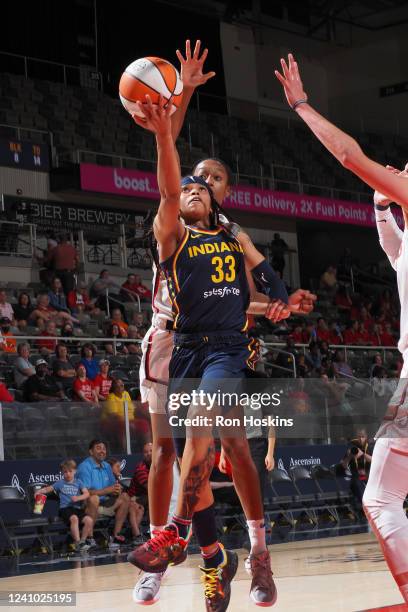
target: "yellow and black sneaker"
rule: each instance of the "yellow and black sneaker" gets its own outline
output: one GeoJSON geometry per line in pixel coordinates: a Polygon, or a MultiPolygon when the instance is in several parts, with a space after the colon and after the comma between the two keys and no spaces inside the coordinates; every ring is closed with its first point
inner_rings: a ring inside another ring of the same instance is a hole
{"type": "Polygon", "coordinates": [[[203,574],[201,578],[204,585],[206,608],[207,612],[225,612],[229,604],[231,592],[231,588],[230,584],[236,573],[238,566],[238,555],[234,552],[229,550],[225,550],[220,543],[224,558],[223,562],[216,567],[212,568],[199,567],[203,574]]]}

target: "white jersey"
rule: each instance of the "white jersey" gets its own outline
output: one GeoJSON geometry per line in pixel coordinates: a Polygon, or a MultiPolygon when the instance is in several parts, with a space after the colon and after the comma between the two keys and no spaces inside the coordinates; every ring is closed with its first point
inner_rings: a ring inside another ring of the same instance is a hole
{"type": "Polygon", "coordinates": [[[154,324],[160,321],[173,321],[174,317],[173,318],[172,306],[168,290],[167,283],[162,273],[159,272],[155,264],[153,264],[153,287],[152,308],[153,312],[152,321],[153,326],[154,324]]]}
{"type": "MultiPolygon", "coordinates": [[[[403,231],[399,228],[392,213],[390,208],[381,211],[375,210],[376,222],[381,246],[386,254],[392,266],[396,270],[397,276],[397,282],[401,308],[400,323],[400,338],[398,347],[404,358],[404,371],[408,369],[408,228],[403,231]]],[[[406,372],[404,374],[406,378],[406,372]]]]}

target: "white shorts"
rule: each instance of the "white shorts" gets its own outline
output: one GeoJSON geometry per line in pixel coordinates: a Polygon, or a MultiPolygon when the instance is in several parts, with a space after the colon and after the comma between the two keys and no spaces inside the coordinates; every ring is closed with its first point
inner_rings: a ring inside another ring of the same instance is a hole
{"type": "Polygon", "coordinates": [[[149,413],[165,414],[165,406],[167,398],[167,388],[169,376],[169,365],[173,349],[173,332],[165,329],[161,329],[156,326],[151,326],[142,341],[142,356],[139,373],[141,398],[142,402],[149,402],[149,413]]]}

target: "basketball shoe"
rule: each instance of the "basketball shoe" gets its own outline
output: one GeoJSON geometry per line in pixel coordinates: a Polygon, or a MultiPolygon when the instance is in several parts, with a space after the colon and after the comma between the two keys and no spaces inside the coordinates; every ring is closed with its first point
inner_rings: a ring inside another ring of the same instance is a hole
{"type": "Polygon", "coordinates": [[[231,588],[230,584],[236,573],[238,566],[238,557],[235,552],[227,550],[226,551],[220,543],[224,555],[224,559],[221,564],[214,568],[209,568],[199,567],[203,574],[201,578],[204,585],[206,612],[225,612],[229,604],[231,593],[231,588]]]}
{"type": "Polygon", "coordinates": [[[255,555],[250,554],[248,558],[245,561],[245,568],[252,577],[250,592],[250,597],[256,605],[267,607],[275,605],[277,598],[277,590],[272,576],[273,576],[270,565],[270,556],[268,550],[255,555]]]}
{"type": "Polygon", "coordinates": [[[159,600],[159,593],[164,573],[145,573],[138,581],[135,586],[133,592],[133,601],[141,605],[151,605],[155,603],[159,600]]]}
{"type": "Polygon", "coordinates": [[[179,537],[178,529],[175,524],[171,523],[162,530],[153,532],[154,537],[138,547],[127,556],[129,562],[146,572],[153,573],[161,573],[165,571],[169,565],[177,565],[183,562],[187,556],[187,548],[189,540],[191,536],[191,526],[188,535],[186,539],[179,537]]]}

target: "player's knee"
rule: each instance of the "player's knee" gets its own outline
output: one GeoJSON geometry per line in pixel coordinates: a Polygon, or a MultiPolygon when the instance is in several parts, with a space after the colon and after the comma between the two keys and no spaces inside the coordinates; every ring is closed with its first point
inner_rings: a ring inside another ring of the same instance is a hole
{"type": "Polygon", "coordinates": [[[78,524],[78,517],[75,515],[71,515],[70,517],[70,521],[71,525],[75,525],[78,524]]]}
{"type": "Polygon", "coordinates": [[[83,521],[82,521],[84,525],[91,525],[93,522],[92,518],[90,516],[86,515],[85,517],[84,515],[83,521]]]}
{"type": "Polygon", "coordinates": [[[234,465],[241,464],[247,464],[251,457],[249,447],[246,439],[236,438],[233,438],[223,441],[222,445],[225,453],[230,462],[234,465]]]}

